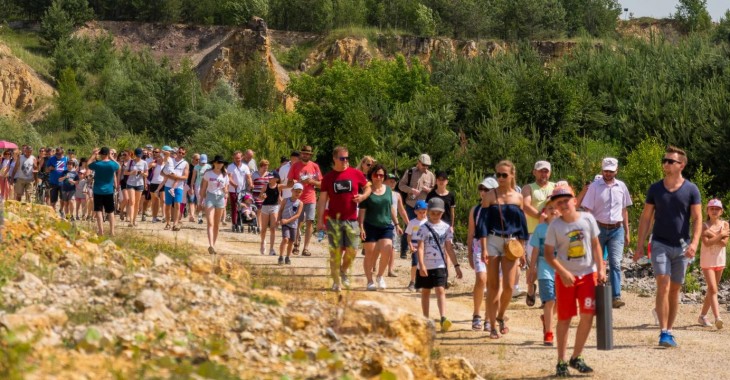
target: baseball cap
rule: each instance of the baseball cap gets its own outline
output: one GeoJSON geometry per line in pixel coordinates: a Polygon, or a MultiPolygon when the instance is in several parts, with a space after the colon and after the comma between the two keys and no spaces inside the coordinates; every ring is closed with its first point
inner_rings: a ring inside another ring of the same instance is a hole
{"type": "Polygon", "coordinates": [[[541,170],[546,169],[550,171],[551,171],[551,164],[547,161],[537,161],[534,166],[534,170],[541,170]]]}
{"type": "Polygon", "coordinates": [[[295,150],[291,152],[290,157],[300,157],[300,152],[296,150],[295,150]]]}
{"type": "Polygon", "coordinates": [[[162,147],[162,151],[172,152],[174,151],[173,148],[167,145],[166,145],[162,147]]]}
{"type": "Polygon", "coordinates": [[[430,166],[432,164],[430,156],[427,154],[421,154],[418,159],[419,162],[421,162],[421,164],[430,166]]]}
{"type": "Polygon", "coordinates": [[[395,174],[391,173],[388,173],[387,175],[387,179],[390,180],[396,180],[397,182],[398,178],[395,174]]]}
{"type": "Polygon", "coordinates": [[[249,200],[253,199],[251,198],[253,197],[249,194],[245,194],[247,195],[244,195],[243,199],[244,201],[249,200]]]}
{"type": "Polygon", "coordinates": [[[110,153],[110,148],[108,147],[102,147],[99,152],[100,155],[105,156],[109,155],[110,153]]]}
{"type": "Polygon", "coordinates": [[[448,173],[445,171],[440,171],[438,172],[437,172],[436,176],[437,180],[439,178],[448,180],[448,173]]]}
{"type": "Polygon", "coordinates": [[[563,186],[557,186],[553,191],[550,197],[550,201],[563,197],[573,197],[575,196],[573,191],[571,187],[567,185],[563,186]]]}
{"type": "Polygon", "coordinates": [[[712,199],[708,202],[707,207],[717,207],[721,208],[723,207],[722,203],[719,199],[715,198],[713,199],[712,199]]]}
{"type": "Polygon", "coordinates": [[[302,184],[300,183],[295,183],[292,188],[292,190],[303,190],[304,188],[302,184]]]}
{"type": "Polygon", "coordinates": [[[423,210],[427,209],[428,205],[427,204],[424,200],[418,200],[415,204],[414,206],[414,210],[423,210]]]}
{"type": "Polygon", "coordinates": [[[200,157],[200,163],[203,164],[207,164],[208,162],[208,158],[206,154],[201,154],[200,157]]]}
{"type": "Polygon", "coordinates": [[[616,171],[618,167],[618,161],[616,158],[608,157],[603,159],[602,164],[602,170],[611,171],[616,171]]]}
{"type": "Polygon", "coordinates": [[[145,147],[145,149],[149,150],[153,150],[153,148],[154,148],[152,144],[147,144],[145,147]]]}
{"type": "Polygon", "coordinates": [[[494,177],[486,177],[480,184],[480,186],[483,186],[490,190],[498,187],[498,183],[494,177]]]}
{"type": "Polygon", "coordinates": [[[143,153],[143,150],[140,148],[136,148],[134,151],[135,156],[137,157],[141,157],[143,153]]]}
{"type": "Polygon", "coordinates": [[[428,210],[431,211],[437,211],[444,212],[445,210],[445,205],[443,200],[439,198],[433,198],[428,201],[428,210]]]}
{"type": "Polygon", "coordinates": [[[279,172],[275,170],[276,171],[271,172],[271,178],[275,179],[280,180],[281,177],[280,176],[279,172]]]}

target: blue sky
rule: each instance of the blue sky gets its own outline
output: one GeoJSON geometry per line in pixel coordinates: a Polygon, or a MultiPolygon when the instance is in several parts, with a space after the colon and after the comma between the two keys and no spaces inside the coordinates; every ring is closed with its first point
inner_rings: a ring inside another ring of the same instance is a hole
{"type": "MultiPolygon", "coordinates": [[[[629,8],[629,12],[633,12],[635,17],[643,17],[645,16],[657,18],[666,18],[671,14],[675,13],[678,1],[674,0],[617,0],[623,8],[629,8]]],[[[730,1],[726,0],[707,0],[707,8],[713,20],[718,21],[724,14],[726,10],[730,9],[730,1]]],[[[626,16],[622,13],[622,19],[626,16]]]]}

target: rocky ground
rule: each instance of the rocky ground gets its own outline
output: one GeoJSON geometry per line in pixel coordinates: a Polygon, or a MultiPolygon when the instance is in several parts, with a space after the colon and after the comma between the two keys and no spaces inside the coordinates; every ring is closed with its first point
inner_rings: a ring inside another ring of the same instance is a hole
{"type": "Polygon", "coordinates": [[[0,304],[0,344],[7,355],[0,355],[0,377],[38,379],[171,378],[211,378],[216,379],[247,378],[355,378],[416,379],[445,378],[464,379],[477,377],[470,364],[462,358],[440,358],[432,360],[435,331],[433,323],[420,316],[373,301],[329,293],[283,292],[276,286],[262,287],[274,273],[257,270],[254,278],[238,260],[198,255],[199,248],[183,243],[141,242],[139,236],[123,233],[114,240],[106,240],[57,218],[49,208],[11,202],[6,202],[7,215],[0,264],[1,293],[0,304]]]}

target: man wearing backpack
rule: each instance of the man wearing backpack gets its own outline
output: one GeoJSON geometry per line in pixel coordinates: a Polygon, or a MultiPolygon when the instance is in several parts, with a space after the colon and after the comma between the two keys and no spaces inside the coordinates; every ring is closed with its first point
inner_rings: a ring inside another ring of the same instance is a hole
{"type": "MultiPolygon", "coordinates": [[[[434,187],[436,182],[434,174],[429,169],[432,160],[428,154],[421,154],[416,165],[405,172],[398,184],[398,189],[401,193],[409,219],[413,219],[416,217],[414,208],[417,201],[421,200],[425,201],[428,194],[434,187]]],[[[405,233],[401,237],[401,258],[406,260],[408,244],[406,240],[405,233]]]]}

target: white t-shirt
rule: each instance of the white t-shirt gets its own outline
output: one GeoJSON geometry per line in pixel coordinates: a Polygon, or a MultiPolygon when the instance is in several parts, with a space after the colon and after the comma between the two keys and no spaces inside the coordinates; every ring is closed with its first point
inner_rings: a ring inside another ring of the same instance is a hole
{"type": "Polygon", "coordinates": [[[548,227],[545,239],[545,245],[554,247],[557,260],[571,273],[576,276],[583,276],[597,271],[596,264],[593,259],[591,243],[593,238],[598,237],[599,233],[599,229],[595,219],[590,213],[584,212],[580,212],[580,216],[577,221],[570,223],[565,222],[560,218],[555,219],[548,227]]]}
{"type": "MultiPolygon", "coordinates": [[[[281,184],[286,185],[288,180],[288,175],[291,168],[291,162],[287,162],[286,164],[282,165],[278,172],[280,176],[281,184]]],[[[291,198],[292,193],[292,189],[290,188],[284,188],[282,192],[282,198],[284,199],[291,198]]]]}
{"type": "Polygon", "coordinates": [[[127,169],[133,173],[139,170],[139,171],[143,172],[140,175],[134,174],[129,175],[127,181],[127,186],[143,186],[145,182],[145,179],[148,168],[147,162],[143,160],[139,160],[138,162],[132,162],[131,167],[127,164],[127,169]]]}
{"type": "Polygon", "coordinates": [[[235,163],[230,163],[226,170],[228,174],[229,172],[232,180],[228,191],[231,193],[241,192],[247,189],[247,179],[251,174],[249,166],[242,162],[240,166],[236,166],[235,163]],[[237,188],[233,185],[237,185],[237,188]]]}
{"type": "Polygon", "coordinates": [[[216,174],[213,170],[207,170],[203,176],[203,180],[207,182],[207,187],[206,192],[215,195],[224,195],[225,190],[229,184],[229,179],[227,174],[220,173],[220,175],[216,174]]]}
{"type": "Polygon", "coordinates": [[[162,171],[164,167],[164,162],[161,164],[156,165],[153,169],[153,173],[152,178],[150,182],[153,184],[158,184],[162,183],[163,179],[162,175],[162,171]]]}
{"type": "MultiPolygon", "coordinates": [[[[177,176],[182,176],[185,170],[188,166],[188,163],[184,159],[174,163],[172,167],[172,173],[177,176]]],[[[186,182],[185,180],[177,180],[168,179],[165,184],[165,187],[172,187],[175,182],[177,181],[177,185],[175,188],[179,189],[183,189],[186,182]]],[[[163,169],[163,173],[164,172],[167,168],[163,169]]]]}
{"type": "Polygon", "coordinates": [[[26,157],[25,155],[21,155],[18,161],[20,166],[15,174],[15,179],[33,180],[33,168],[37,160],[35,156],[31,155],[30,157],[26,157]]]}
{"type": "Polygon", "coordinates": [[[445,242],[453,240],[453,234],[449,225],[442,221],[438,221],[440,222],[434,225],[429,222],[424,223],[419,229],[417,234],[419,242],[424,242],[424,262],[427,270],[442,268],[446,268],[446,264],[444,261],[446,254],[445,242]],[[427,226],[430,226],[438,237],[439,241],[439,244],[435,241],[433,235],[427,226]],[[439,245],[440,242],[441,250],[439,250],[439,245]],[[443,258],[441,252],[443,250],[443,258]]]}
{"type": "Polygon", "coordinates": [[[416,218],[410,220],[405,230],[405,234],[411,235],[411,239],[416,245],[420,238],[418,235],[419,229],[420,231],[421,226],[427,222],[427,218],[422,219],[424,220],[419,220],[416,218]]]}

